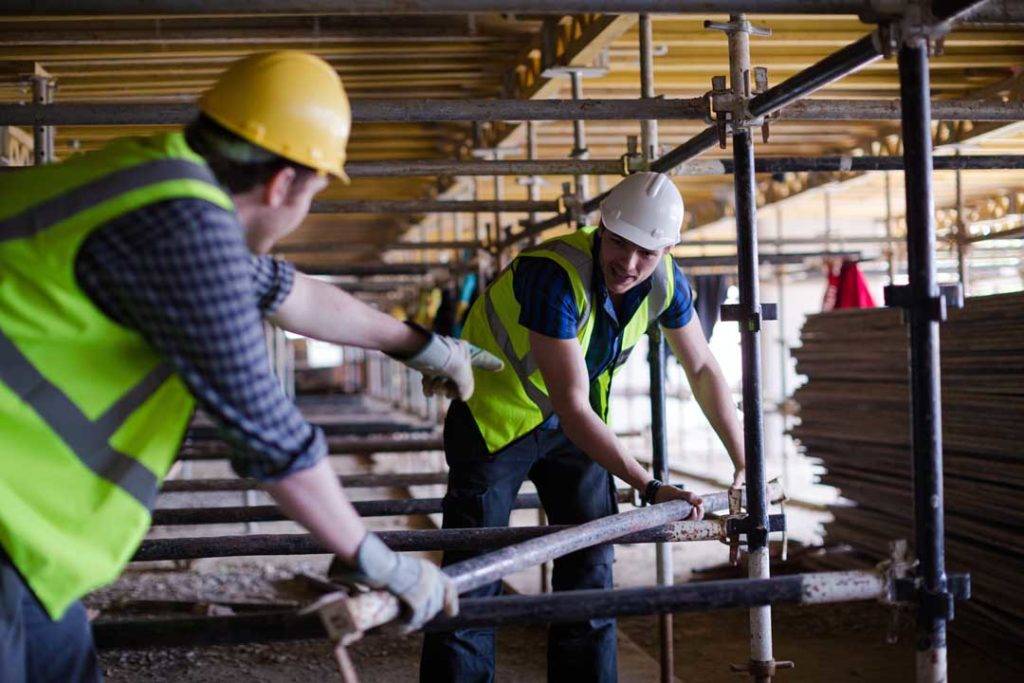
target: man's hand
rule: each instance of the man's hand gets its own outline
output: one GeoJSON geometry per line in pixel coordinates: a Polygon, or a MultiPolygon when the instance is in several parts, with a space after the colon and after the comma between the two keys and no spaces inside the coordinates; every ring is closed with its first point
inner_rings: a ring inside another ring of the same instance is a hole
{"type": "Polygon", "coordinates": [[[730,488],[733,489],[738,489],[742,488],[745,484],[745,467],[737,467],[734,471],[734,475],[732,484],[730,488]]]}
{"type": "Polygon", "coordinates": [[[332,580],[348,584],[363,584],[372,588],[388,590],[403,602],[403,633],[409,633],[419,629],[443,609],[450,617],[458,613],[458,595],[452,580],[435,565],[425,560],[401,555],[392,551],[374,534],[368,533],[359,548],[356,558],[356,568],[351,568],[336,560],[328,571],[332,580]]]}
{"type": "Polygon", "coordinates": [[[415,355],[403,361],[406,365],[423,373],[423,395],[443,394],[450,398],[469,399],[474,390],[473,367],[493,372],[500,371],[504,366],[503,362],[492,354],[465,341],[449,337],[433,334],[422,349],[415,355]]]}
{"type": "Polygon", "coordinates": [[[697,495],[670,485],[666,484],[659,488],[654,498],[654,503],[661,503],[673,500],[682,500],[690,503],[694,507],[687,519],[688,520],[701,520],[704,516],[703,500],[697,495]]]}

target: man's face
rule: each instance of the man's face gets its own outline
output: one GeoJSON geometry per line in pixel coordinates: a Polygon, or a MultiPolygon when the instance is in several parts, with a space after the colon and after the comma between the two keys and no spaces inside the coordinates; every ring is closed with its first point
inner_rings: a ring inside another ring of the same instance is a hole
{"type": "Polygon", "coordinates": [[[259,254],[267,254],[277,242],[295,230],[307,216],[314,197],[328,185],[327,177],[310,174],[295,175],[294,169],[287,168],[283,170],[276,176],[261,190],[257,190],[259,197],[257,203],[246,219],[247,241],[252,252],[259,254]]]}
{"type": "Polygon", "coordinates": [[[616,295],[625,293],[651,276],[668,248],[652,251],[641,247],[602,227],[601,232],[601,245],[599,259],[606,286],[610,294],[616,295]]]}

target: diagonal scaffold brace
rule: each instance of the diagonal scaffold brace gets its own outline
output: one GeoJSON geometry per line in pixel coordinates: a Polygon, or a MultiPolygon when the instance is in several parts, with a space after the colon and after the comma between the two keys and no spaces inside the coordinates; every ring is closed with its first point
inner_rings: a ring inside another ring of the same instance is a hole
{"type": "MultiPolygon", "coordinates": [[[[616,514],[502,548],[498,550],[453,564],[444,569],[460,594],[491,583],[516,572],[585,548],[611,542],[625,535],[684,520],[691,514],[692,506],[685,501],[677,500],[616,514]]],[[[369,591],[351,595],[345,591],[328,594],[304,609],[303,613],[317,612],[334,645],[334,654],[343,678],[348,683],[358,683],[358,675],[347,653],[347,646],[359,640],[365,632],[392,622],[401,615],[401,605],[396,597],[384,591],[369,591]]],[[[720,510],[729,508],[729,492],[701,494],[706,510],[720,510]]],[[[769,491],[773,499],[782,499],[781,488],[774,484],[769,491]]]]}

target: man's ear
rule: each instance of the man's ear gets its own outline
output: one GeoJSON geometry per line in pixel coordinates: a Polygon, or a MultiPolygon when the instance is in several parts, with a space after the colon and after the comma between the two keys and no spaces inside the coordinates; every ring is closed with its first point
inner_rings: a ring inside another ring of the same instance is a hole
{"type": "Polygon", "coordinates": [[[294,168],[290,166],[284,166],[271,176],[265,184],[262,200],[265,205],[271,208],[279,208],[285,204],[291,191],[293,183],[296,177],[296,172],[294,168]]]}

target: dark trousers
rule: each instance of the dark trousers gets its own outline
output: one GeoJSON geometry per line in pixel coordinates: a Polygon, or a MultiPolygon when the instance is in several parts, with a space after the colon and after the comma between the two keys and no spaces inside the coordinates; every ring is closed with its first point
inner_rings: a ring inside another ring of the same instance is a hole
{"type": "MultiPolygon", "coordinates": [[[[512,504],[526,477],[535,483],[550,524],[579,524],[618,512],[611,475],[571,443],[561,430],[538,429],[495,454],[490,455],[466,404],[455,400],[449,410],[444,427],[444,448],[450,470],[448,488],[443,504],[444,528],[507,527],[512,504]]],[[[597,619],[581,623],[551,624],[548,636],[548,678],[552,681],[615,681],[617,676],[616,629],[615,619],[597,619]]],[[[494,629],[467,629],[425,635],[419,679],[424,683],[493,681],[494,677],[494,629]]],[[[613,546],[605,545],[573,553],[555,560],[552,581],[554,591],[612,588],[613,546]]],[[[461,597],[485,597],[500,594],[500,582],[466,593],[461,597]]],[[[460,551],[444,553],[443,565],[449,565],[481,553],[460,551]]]]}
{"type": "Polygon", "coordinates": [[[0,549],[0,681],[7,683],[91,683],[103,680],[93,643],[91,628],[84,608],[80,602],[74,603],[59,622],[52,621],[17,572],[10,564],[6,555],[0,549]]]}

